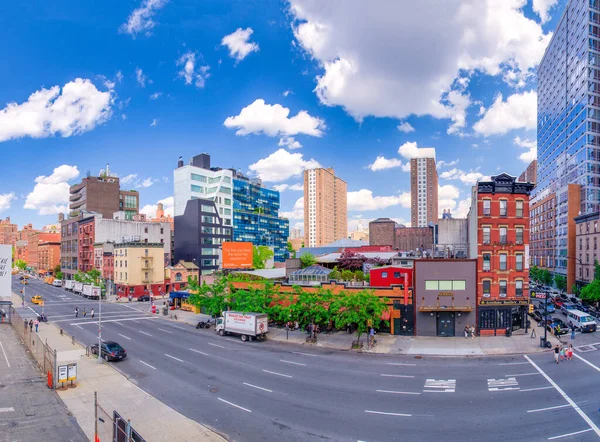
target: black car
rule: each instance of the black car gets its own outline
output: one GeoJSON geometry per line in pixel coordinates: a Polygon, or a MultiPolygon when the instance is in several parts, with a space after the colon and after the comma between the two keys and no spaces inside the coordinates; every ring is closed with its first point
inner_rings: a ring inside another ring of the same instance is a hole
{"type": "Polygon", "coordinates": [[[535,309],[532,313],[531,315],[534,320],[538,322],[541,322],[544,311],[539,309],[535,309]]]}
{"type": "Polygon", "coordinates": [[[586,313],[590,313],[590,308],[592,308],[588,305],[582,304],[583,303],[578,303],[577,305],[577,309],[581,311],[586,313]]]}
{"type": "Polygon", "coordinates": [[[573,304],[578,304],[580,303],[579,299],[575,298],[577,297],[572,296],[570,297],[569,298],[570,302],[575,303],[573,304]]]}
{"type": "Polygon", "coordinates": [[[138,302],[147,302],[152,300],[152,297],[149,295],[143,295],[137,298],[138,302]]]}
{"type": "Polygon", "coordinates": [[[567,302],[571,302],[570,298],[565,294],[560,294],[559,296],[563,301],[567,302]]]}
{"type": "MultiPolygon", "coordinates": [[[[112,341],[107,341],[102,343],[101,357],[107,361],[115,361],[125,359],[127,356],[126,350],[122,347],[116,342],[112,341]]],[[[98,344],[93,344],[90,349],[92,354],[98,355],[98,344]]]]}
{"type": "Polygon", "coordinates": [[[569,329],[568,325],[558,318],[553,318],[547,325],[547,329],[550,331],[554,331],[554,334],[563,335],[567,334],[569,333],[569,329]]]}

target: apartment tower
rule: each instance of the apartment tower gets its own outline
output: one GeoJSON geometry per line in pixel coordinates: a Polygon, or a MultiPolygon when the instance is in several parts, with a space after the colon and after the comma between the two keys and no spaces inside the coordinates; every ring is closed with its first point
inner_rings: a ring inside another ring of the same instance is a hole
{"type": "Polygon", "coordinates": [[[436,224],[438,221],[438,176],[436,168],[436,153],[434,148],[420,148],[416,156],[410,160],[411,169],[411,227],[426,227],[431,223],[436,224]]]}
{"type": "Polygon", "coordinates": [[[343,180],[336,176],[333,168],[318,168],[304,171],[304,219],[305,247],[319,247],[347,237],[348,232],[347,211],[347,183],[343,180]]]}

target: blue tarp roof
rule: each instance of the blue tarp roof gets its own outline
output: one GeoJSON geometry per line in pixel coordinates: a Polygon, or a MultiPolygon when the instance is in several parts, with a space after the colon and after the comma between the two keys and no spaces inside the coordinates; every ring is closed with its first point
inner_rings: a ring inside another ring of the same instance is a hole
{"type": "Polygon", "coordinates": [[[184,298],[188,298],[190,294],[187,292],[180,291],[178,292],[170,292],[169,297],[171,298],[169,299],[173,299],[180,298],[178,299],[184,298]]]}

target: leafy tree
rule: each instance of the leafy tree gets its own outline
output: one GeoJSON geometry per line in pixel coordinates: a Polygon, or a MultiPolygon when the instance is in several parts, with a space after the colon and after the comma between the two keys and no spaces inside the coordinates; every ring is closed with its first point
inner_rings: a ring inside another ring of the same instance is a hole
{"type": "Polygon", "coordinates": [[[367,332],[369,323],[374,323],[379,324],[383,313],[387,308],[386,304],[390,301],[385,298],[381,298],[377,296],[370,290],[362,290],[358,292],[348,293],[336,300],[331,307],[332,315],[336,328],[340,329],[344,328],[349,324],[355,324],[357,328],[357,343],[360,344],[360,338],[363,333],[367,332]]]}
{"type": "Polygon", "coordinates": [[[310,253],[305,253],[299,258],[301,259],[302,267],[303,268],[309,267],[315,264],[316,264],[316,259],[314,255],[310,253]]]}
{"type": "Polygon", "coordinates": [[[227,278],[222,277],[216,279],[214,283],[209,285],[205,281],[200,285],[196,278],[189,277],[188,280],[190,294],[188,301],[190,304],[204,309],[206,313],[212,316],[220,316],[229,306],[229,302],[226,291],[228,283],[227,278]]]}
{"type": "Polygon", "coordinates": [[[56,279],[62,280],[64,275],[63,274],[61,271],[55,271],[54,275],[56,279]]]}
{"type": "Polygon", "coordinates": [[[594,279],[596,280],[600,280],[600,265],[596,259],[594,262],[594,279]]]}
{"type": "Polygon", "coordinates": [[[350,281],[354,280],[354,272],[353,272],[350,270],[342,270],[341,275],[341,279],[344,281],[350,281]]]}
{"type": "Polygon", "coordinates": [[[578,285],[574,283],[571,288],[571,292],[577,296],[580,294],[580,289],[578,285]]]}
{"type": "Polygon", "coordinates": [[[19,269],[21,271],[25,270],[27,266],[27,263],[23,260],[16,260],[14,263],[15,267],[19,269]]]}
{"type": "Polygon", "coordinates": [[[358,270],[362,270],[364,264],[368,259],[363,255],[351,250],[344,250],[341,254],[338,263],[338,267],[343,270],[352,270],[350,271],[358,270]]]}
{"type": "Polygon", "coordinates": [[[330,322],[331,317],[329,308],[335,296],[330,290],[320,289],[316,291],[304,291],[300,286],[294,286],[294,301],[290,306],[289,312],[291,320],[296,320],[303,327],[310,323],[317,324],[324,324],[330,322]]]}
{"type": "Polygon", "coordinates": [[[296,258],[296,252],[293,247],[291,242],[289,240],[287,243],[287,251],[289,252],[289,256],[292,258],[296,258]]]}
{"type": "Polygon", "coordinates": [[[266,262],[274,256],[274,252],[270,248],[266,246],[253,246],[253,265],[254,269],[265,269],[266,262]]]}
{"type": "Polygon", "coordinates": [[[355,280],[361,282],[366,280],[366,278],[365,273],[364,273],[360,270],[358,270],[354,272],[354,274],[355,280]]]}
{"type": "Polygon", "coordinates": [[[565,276],[556,274],[554,277],[554,282],[559,291],[565,291],[567,286],[567,281],[565,276]]]}
{"type": "Polygon", "coordinates": [[[592,302],[596,301],[600,301],[600,280],[594,279],[593,281],[582,288],[580,294],[581,299],[592,302]]]}
{"type": "Polygon", "coordinates": [[[329,274],[329,278],[332,280],[340,280],[341,278],[341,274],[336,265],[333,270],[329,274]]]}
{"type": "Polygon", "coordinates": [[[59,272],[61,272],[61,265],[59,264],[57,264],[53,270],[53,274],[55,275],[59,272]]]}
{"type": "Polygon", "coordinates": [[[529,273],[531,279],[536,282],[540,282],[540,268],[534,265],[530,268],[529,273]]]}
{"type": "Polygon", "coordinates": [[[549,270],[545,269],[541,269],[539,273],[540,277],[540,281],[543,285],[548,286],[552,285],[553,278],[552,274],[549,270]]]}

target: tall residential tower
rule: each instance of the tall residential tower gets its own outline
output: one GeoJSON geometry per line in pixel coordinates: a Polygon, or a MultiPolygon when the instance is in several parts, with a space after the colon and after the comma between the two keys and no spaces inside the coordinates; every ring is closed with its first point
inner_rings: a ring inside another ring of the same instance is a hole
{"type": "Polygon", "coordinates": [[[437,224],[438,220],[438,176],[436,168],[436,153],[434,148],[422,148],[418,149],[418,155],[410,160],[411,182],[411,227],[427,227],[430,223],[437,224]]]}

